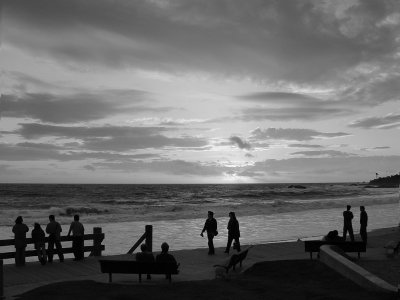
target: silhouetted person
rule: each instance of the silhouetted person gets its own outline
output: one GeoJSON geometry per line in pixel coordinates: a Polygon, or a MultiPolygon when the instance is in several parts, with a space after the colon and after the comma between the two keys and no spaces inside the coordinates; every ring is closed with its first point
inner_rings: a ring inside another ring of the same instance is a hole
{"type": "Polygon", "coordinates": [[[156,262],[159,263],[163,263],[161,262],[168,263],[177,263],[176,260],[173,255],[172,255],[168,253],[169,249],[169,247],[168,243],[164,242],[161,245],[161,253],[156,256],[156,262]]]}
{"type": "Polygon", "coordinates": [[[240,236],[239,223],[237,220],[234,212],[230,212],[229,215],[230,218],[228,224],[227,228],[228,230],[228,238],[227,245],[225,251],[225,253],[229,253],[230,248],[233,240],[236,242],[234,242],[234,246],[233,248],[240,252],[240,243],[239,238],[240,236]]]}
{"type": "Polygon", "coordinates": [[[61,225],[57,222],[55,220],[55,216],[50,214],[49,218],[49,222],[46,228],[46,232],[49,234],[48,251],[48,261],[50,264],[53,260],[54,250],[54,245],[56,248],[56,250],[59,257],[60,262],[64,262],[64,256],[62,250],[61,242],[60,240],[61,236],[60,235],[62,231],[61,225]]]}
{"type": "Polygon", "coordinates": [[[367,232],[368,216],[364,206],[360,206],[360,235],[362,240],[366,245],[367,243],[367,232]]]}
{"type": "Polygon", "coordinates": [[[343,232],[343,238],[345,242],[347,233],[348,231],[350,238],[353,243],[354,241],[354,237],[352,225],[353,213],[350,211],[351,207],[350,205],[347,205],[347,210],[343,212],[344,221],[343,232]]]}
{"type": "MultiPolygon", "coordinates": [[[[136,253],[136,261],[143,262],[154,262],[155,260],[154,256],[152,252],[148,251],[146,244],[142,244],[140,248],[141,248],[141,252],[136,253]]],[[[149,274],[147,274],[147,279],[151,279],[151,275],[149,274]]]]}
{"type": "Polygon", "coordinates": [[[34,228],[31,233],[32,239],[34,243],[34,248],[36,249],[38,257],[39,260],[42,265],[45,265],[47,261],[46,251],[45,246],[45,233],[41,227],[39,223],[34,223],[34,228]]]}
{"type": "Polygon", "coordinates": [[[85,259],[84,258],[84,227],[80,221],[79,220],[79,215],[75,214],[77,215],[74,215],[74,220],[70,225],[70,227],[67,236],[70,236],[72,231],[72,245],[74,256],[74,260],[76,261],[85,259]]]}
{"type": "Polygon", "coordinates": [[[206,230],[207,234],[209,251],[208,254],[210,255],[214,255],[215,251],[213,241],[214,236],[218,235],[217,228],[217,222],[215,218],[213,217],[214,213],[212,211],[208,211],[208,216],[207,220],[206,220],[202,231],[200,235],[203,237],[203,234],[206,230]]]}
{"type": "Polygon", "coordinates": [[[25,265],[25,249],[27,245],[26,240],[26,234],[29,230],[28,226],[27,225],[23,223],[23,218],[20,216],[18,216],[15,221],[15,225],[13,226],[12,231],[14,233],[15,241],[15,247],[16,251],[15,256],[15,262],[16,266],[21,266],[25,265]]]}
{"type": "Polygon", "coordinates": [[[332,230],[334,231],[329,231],[327,235],[323,237],[323,239],[322,240],[330,242],[337,242],[344,241],[342,237],[340,237],[338,231],[336,230],[332,230]]]}
{"type": "MultiPolygon", "coordinates": [[[[159,263],[172,263],[177,264],[176,260],[173,255],[172,255],[168,253],[169,247],[169,245],[165,242],[164,241],[161,245],[161,248],[162,252],[156,256],[156,262],[159,263]]],[[[166,279],[170,279],[171,275],[167,274],[166,275],[166,279]]]]}

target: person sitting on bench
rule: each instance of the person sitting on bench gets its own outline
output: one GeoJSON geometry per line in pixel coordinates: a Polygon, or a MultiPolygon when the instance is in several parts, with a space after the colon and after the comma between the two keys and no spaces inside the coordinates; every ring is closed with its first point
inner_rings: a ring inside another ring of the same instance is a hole
{"type": "MultiPolygon", "coordinates": [[[[146,244],[142,244],[141,247],[141,252],[136,253],[136,261],[145,262],[154,262],[155,260],[154,256],[152,252],[148,251],[147,246],[146,244]]],[[[147,279],[151,279],[151,275],[149,274],[147,274],[147,279]]]]}
{"type": "MultiPolygon", "coordinates": [[[[161,248],[162,252],[156,256],[156,262],[159,263],[173,263],[177,264],[177,262],[174,256],[168,253],[169,247],[168,243],[164,242],[161,244],[161,248]]],[[[166,274],[166,279],[170,279],[170,275],[166,274]]]]}
{"type": "Polygon", "coordinates": [[[341,242],[345,240],[343,238],[339,236],[339,234],[337,230],[332,230],[334,231],[329,231],[327,235],[323,237],[322,241],[333,242],[341,242]]]}
{"type": "Polygon", "coordinates": [[[156,256],[156,262],[168,262],[177,263],[175,258],[174,257],[174,256],[168,253],[169,247],[169,245],[165,242],[163,242],[161,246],[162,252],[156,256]]]}

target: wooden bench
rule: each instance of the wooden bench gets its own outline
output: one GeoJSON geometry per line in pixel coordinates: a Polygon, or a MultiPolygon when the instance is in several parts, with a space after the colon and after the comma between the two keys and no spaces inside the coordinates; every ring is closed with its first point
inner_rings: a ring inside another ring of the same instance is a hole
{"type": "Polygon", "coordinates": [[[112,273],[131,274],[139,274],[139,282],[141,282],[142,274],[165,274],[171,283],[171,274],[179,274],[179,264],[173,263],[142,262],[134,261],[136,260],[106,259],[99,259],[102,274],[103,273],[109,273],[109,282],[112,282],[112,273]]]}
{"type": "Polygon", "coordinates": [[[336,242],[317,240],[311,240],[309,241],[304,241],[305,248],[305,252],[309,252],[310,254],[310,259],[312,259],[312,253],[315,252],[320,252],[320,246],[325,245],[334,245],[338,247],[345,252],[357,252],[358,254],[358,258],[360,258],[360,252],[366,252],[366,245],[364,242],[360,241],[351,242],[347,242],[339,241],[341,242],[336,242]]]}
{"type": "Polygon", "coordinates": [[[248,252],[251,247],[249,247],[249,248],[243,251],[236,254],[233,254],[230,258],[227,264],[223,265],[217,264],[213,266],[216,267],[220,267],[225,268],[226,272],[227,274],[232,267],[234,271],[237,264],[240,264],[240,268],[242,265],[243,260],[247,257],[248,252]]]}

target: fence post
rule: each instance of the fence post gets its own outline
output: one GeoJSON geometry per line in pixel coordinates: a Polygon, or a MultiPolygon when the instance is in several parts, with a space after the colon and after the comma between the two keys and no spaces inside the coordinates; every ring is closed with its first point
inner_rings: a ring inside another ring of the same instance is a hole
{"type": "Polygon", "coordinates": [[[3,264],[3,260],[0,260],[0,299],[5,299],[4,294],[4,281],[3,264]]]}
{"type": "Polygon", "coordinates": [[[93,240],[93,248],[92,255],[95,256],[101,256],[102,254],[101,244],[103,239],[101,235],[102,233],[102,228],[100,227],[94,227],[93,230],[94,237],[93,240]]]}
{"type": "Polygon", "coordinates": [[[145,228],[146,238],[145,243],[147,247],[147,250],[151,252],[153,251],[152,248],[153,236],[152,238],[153,233],[153,229],[152,225],[146,225],[145,228]]]}

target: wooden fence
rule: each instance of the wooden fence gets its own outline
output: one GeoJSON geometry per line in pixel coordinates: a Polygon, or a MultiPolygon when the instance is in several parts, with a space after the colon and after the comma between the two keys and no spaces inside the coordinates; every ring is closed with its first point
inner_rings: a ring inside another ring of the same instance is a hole
{"type": "MultiPolygon", "coordinates": [[[[92,234],[84,234],[84,240],[93,240],[93,244],[90,246],[85,246],[84,249],[85,252],[90,252],[89,256],[101,256],[102,251],[104,251],[105,246],[101,244],[104,239],[104,234],[101,227],[94,227],[92,234]]],[[[15,251],[10,252],[4,252],[0,253],[0,259],[10,259],[15,257],[15,251]]],[[[15,244],[14,239],[8,239],[4,240],[0,240],[0,246],[14,246],[15,244]]],[[[25,250],[25,257],[37,256],[37,250],[31,249],[33,250],[25,250]]],[[[71,247],[63,247],[62,251],[64,254],[69,253],[73,253],[72,245],[71,247]]],[[[72,241],[72,236],[61,236],[61,242],[72,241]]],[[[32,238],[27,238],[26,240],[27,244],[34,244],[32,238]]],[[[44,241],[48,242],[48,237],[46,237],[44,241]]]]}

